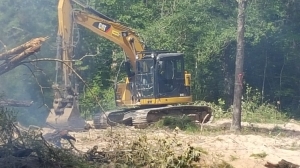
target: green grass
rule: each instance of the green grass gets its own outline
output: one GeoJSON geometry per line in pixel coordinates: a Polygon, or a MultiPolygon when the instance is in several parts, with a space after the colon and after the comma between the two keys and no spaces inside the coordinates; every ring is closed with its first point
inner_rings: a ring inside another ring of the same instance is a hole
{"type": "Polygon", "coordinates": [[[157,121],[156,126],[161,128],[162,127],[166,127],[170,129],[175,129],[177,127],[181,130],[189,132],[196,132],[200,130],[199,126],[191,120],[188,116],[184,116],[178,117],[166,116],[168,117],[165,117],[158,122],[157,121]]]}
{"type": "MultiPolygon", "coordinates": [[[[166,128],[170,130],[175,130],[176,127],[188,134],[210,136],[214,135],[227,134],[231,134],[232,132],[233,131],[230,131],[231,122],[220,125],[210,126],[212,125],[203,125],[202,129],[200,125],[195,123],[190,119],[187,117],[165,117],[158,122],[153,126],[155,129],[160,128],[166,128]]],[[[290,137],[295,135],[299,133],[290,130],[286,130],[278,126],[274,126],[273,128],[269,128],[250,126],[243,126],[241,131],[238,133],[241,135],[258,135],[272,137],[290,137]]]]}
{"type": "Polygon", "coordinates": [[[268,155],[264,152],[261,153],[251,154],[250,157],[260,158],[264,158],[268,155]]]}
{"type": "MultiPolygon", "coordinates": [[[[286,112],[279,110],[275,104],[272,104],[266,101],[265,102],[261,102],[262,96],[260,92],[256,89],[252,88],[248,85],[246,85],[246,92],[244,93],[241,106],[242,106],[242,121],[244,122],[257,123],[272,123],[276,124],[283,123],[287,122],[290,118],[290,117],[286,112]]],[[[201,101],[199,102],[195,102],[195,104],[208,106],[212,108],[214,113],[214,118],[215,120],[228,118],[232,118],[232,111],[233,111],[232,107],[228,108],[225,108],[225,101],[221,99],[219,99],[217,103],[213,103],[201,101]]]]}
{"type": "MultiPolygon", "coordinates": [[[[246,102],[242,102],[242,122],[257,123],[272,123],[277,124],[284,123],[288,122],[290,118],[288,114],[285,112],[279,111],[276,107],[276,106],[266,103],[259,103],[248,101],[244,101],[246,102]]],[[[211,107],[213,111],[214,118],[215,122],[216,120],[225,119],[231,119],[232,117],[232,108],[226,109],[223,108],[223,104],[222,103],[214,104],[216,103],[199,102],[194,103],[197,105],[205,105],[211,107]]]]}

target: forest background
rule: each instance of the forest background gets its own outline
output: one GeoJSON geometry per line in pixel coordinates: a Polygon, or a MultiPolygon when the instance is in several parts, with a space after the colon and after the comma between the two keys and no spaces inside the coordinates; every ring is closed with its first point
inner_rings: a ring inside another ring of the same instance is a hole
{"type": "MultiPolygon", "coordinates": [[[[215,105],[224,112],[229,111],[233,100],[234,78],[236,47],[237,0],[98,0],[91,0],[87,3],[98,11],[135,29],[140,35],[148,46],[155,49],[163,49],[184,52],[186,64],[185,69],[192,73],[192,89],[194,102],[204,101],[215,105]]],[[[299,64],[300,36],[300,1],[292,0],[248,0],[246,11],[245,55],[243,87],[243,115],[253,113],[287,114],[292,117],[296,118],[300,116],[299,108],[300,100],[300,68],[299,64]]],[[[56,52],[57,16],[57,1],[31,0],[0,0],[0,39],[3,44],[0,46],[1,52],[36,37],[45,36],[50,37],[36,56],[40,58],[55,58],[56,52]]],[[[124,54],[120,47],[84,28],[79,26],[79,36],[76,36],[77,42],[75,54],[75,58],[79,58],[85,55],[96,55],[92,57],[88,57],[81,62],[76,62],[76,69],[90,87],[94,95],[98,96],[105,110],[115,108],[113,87],[117,73],[124,58],[124,54]]],[[[51,86],[55,79],[55,62],[39,62],[28,66],[34,70],[34,77],[27,66],[21,66],[5,74],[0,77],[0,90],[7,98],[31,100],[35,102],[31,108],[20,108],[18,118],[25,124],[42,124],[49,112],[47,106],[52,107],[53,94],[51,86]]],[[[84,116],[88,118],[95,112],[99,112],[100,108],[93,95],[86,88],[83,83],[79,80],[81,110],[84,116]]],[[[123,74],[121,73],[117,79],[121,81],[123,74]]]]}

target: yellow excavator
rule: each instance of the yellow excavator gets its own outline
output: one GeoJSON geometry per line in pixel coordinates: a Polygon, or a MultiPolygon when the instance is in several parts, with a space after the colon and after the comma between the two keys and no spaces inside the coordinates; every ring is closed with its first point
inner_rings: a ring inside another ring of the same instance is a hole
{"type": "Polygon", "coordinates": [[[180,116],[185,115],[189,116],[194,120],[205,123],[211,120],[212,116],[212,108],[205,106],[187,105],[192,102],[191,89],[191,74],[185,71],[184,54],[182,53],[165,51],[145,50],[145,46],[141,39],[135,31],[110,18],[88,6],[83,5],[82,3],[75,0],[59,0],[58,7],[58,33],[57,40],[58,44],[57,57],[65,62],[56,69],[57,74],[56,83],[53,85],[54,95],[53,107],[50,112],[46,122],[52,126],[58,128],[68,128],[74,130],[80,130],[84,128],[85,123],[84,119],[80,116],[78,105],[78,91],[72,66],[73,50],[77,25],[80,25],[120,46],[126,54],[125,69],[127,75],[125,82],[116,84],[115,91],[115,97],[116,105],[123,108],[118,110],[96,113],[93,119],[93,123],[96,128],[104,128],[110,125],[120,124],[131,125],[138,127],[144,126],[157,121],[163,117],[168,116],[180,116]],[[63,73],[61,75],[62,80],[58,80],[59,71],[63,73]],[[62,81],[60,85],[57,82],[62,81]]]}

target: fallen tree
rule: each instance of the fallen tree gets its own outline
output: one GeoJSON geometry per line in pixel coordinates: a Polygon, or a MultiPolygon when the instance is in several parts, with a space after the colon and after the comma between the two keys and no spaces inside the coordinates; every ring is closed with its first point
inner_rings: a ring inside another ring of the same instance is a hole
{"type": "MultiPolygon", "coordinates": [[[[4,61],[0,64],[0,75],[1,75],[8,72],[13,69],[22,64],[22,61],[37,52],[39,52],[43,42],[44,42],[49,38],[47,37],[38,37],[40,38],[35,38],[30,40],[25,43],[21,44],[21,45],[6,51],[0,54],[0,61],[4,61]]],[[[33,102],[31,101],[18,101],[10,99],[5,100],[1,99],[0,102],[0,106],[4,106],[23,107],[27,107],[31,106],[33,102]]]]}
{"type": "Polygon", "coordinates": [[[37,52],[39,52],[43,42],[47,40],[49,38],[47,37],[38,37],[40,38],[35,38],[21,45],[9,50],[5,52],[0,54],[0,60],[4,60],[5,61],[1,64],[0,65],[0,75],[1,75],[15,68],[21,64],[21,61],[27,58],[37,52]]]}
{"type": "Polygon", "coordinates": [[[2,100],[0,98],[0,106],[6,106],[21,107],[28,107],[32,105],[33,101],[19,101],[10,99],[2,100]]]}

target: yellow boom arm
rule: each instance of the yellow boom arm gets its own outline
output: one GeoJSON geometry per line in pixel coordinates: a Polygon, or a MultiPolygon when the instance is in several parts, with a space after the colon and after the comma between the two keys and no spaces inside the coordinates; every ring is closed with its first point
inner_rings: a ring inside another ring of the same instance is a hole
{"type": "MultiPolygon", "coordinates": [[[[100,13],[90,8],[84,6],[78,2],[73,0],[60,0],[58,9],[59,27],[59,31],[64,40],[69,40],[64,42],[65,43],[70,44],[72,40],[72,36],[73,22],[77,23],[99,35],[109,40],[118,45],[123,49],[127,56],[130,62],[133,67],[133,71],[135,68],[135,63],[136,57],[141,58],[142,54],[136,54],[144,50],[144,45],[135,31],[128,27],[124,26],[120,24],[100,13]],[[73,5],[77,5],[76,4],[82,7],[85,10],[73,10],[73,5]]],[[[63,53],[63,59],[67,59],[71,56],[71,51],[67,52],[67,51],[63,53]]],[[[70,49],[73,47],[69,45],[70,49]]]]}

